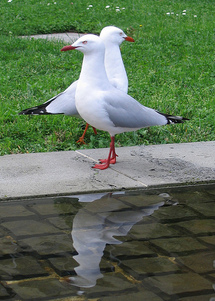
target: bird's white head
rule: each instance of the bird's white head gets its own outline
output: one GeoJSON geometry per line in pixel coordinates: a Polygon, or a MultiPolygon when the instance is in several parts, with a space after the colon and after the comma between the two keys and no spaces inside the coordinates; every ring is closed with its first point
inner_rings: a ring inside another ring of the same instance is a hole
{"type": "Polygon", "coordinates": [[[93,52],[104,52],[105,50],[105,46],[101,38],[95,35],[91,34],[88,34],[81,37],[75,42],[71,45],[67,46],[65,46],[60,50],[63,51],[71,50],[78,49],[76,50],[83,52],[81,53],[87,54],[93,52]]]}
{"type": "Polygon", "coordinates": [[[126,35],[120,28],[113,26],[108,26],[103,28],[100,34],[100,38],[105,42],[103,43],[113,43],[119,45],[124,41],[134,42],[134,39],[126,35]]]}

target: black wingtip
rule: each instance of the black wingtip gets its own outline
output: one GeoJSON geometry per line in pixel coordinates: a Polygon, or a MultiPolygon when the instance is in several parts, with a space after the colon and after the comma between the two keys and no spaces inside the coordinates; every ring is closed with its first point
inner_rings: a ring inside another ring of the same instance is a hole
{"type": "Polygon", "coordinates": [[[18,113],[18,115],[43,115],[48,114],[44,108],[34,107],[30,108],[28,108],[18,113]]]}
{"type": "Polygon", "coordinates": [[[47,109],[46,109],[48,105],[58,97],[61,93],[56,96],[52,98],[44,103],[34,107],[28,108],[23,110],[19,113],[17,114],[20,115],[49,115],[53,113],[47,112],[47,109]]]}
{"type": "Polygon", "coordinates": [[[52,99],[46,102],[45,103],[38,106],[33,107],[22,110],[19,114],[20,115],[48,115],[52,113],[47,112],[46,107],[47,109],[47,107],[54,99],[53,97],[52,99]]]}
{"type": "Polygon", "coordinates": [[[31,113],[28,113],[28,109],[26,109],[18,113],[18,115],[26,115],[31,113]]]}
{"type": "Polygon", "coordinates": [[[167,119],[167,124],[181,123],[185,123],[183,122],[190,119],[184,117],[178,116],[167,115],[166,117],[167,119]]]}
{"type": "Polygon", "coordinates": [[[183,123],[185,122],[183,121],[189,120],[191,120],[185,117],[179,116],[169,115],[164,113],[158,112],[160,114],[166,117],[167,120],[167,124],[183,123]]]}

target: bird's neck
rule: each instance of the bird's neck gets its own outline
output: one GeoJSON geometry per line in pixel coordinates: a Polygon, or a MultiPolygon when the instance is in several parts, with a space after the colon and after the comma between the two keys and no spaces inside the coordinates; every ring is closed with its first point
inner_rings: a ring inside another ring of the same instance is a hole
{"type": "Polygon", "coordinates": [[[104,61],[104,54],[99,52],[97,53],[89,54],[85,54],[84,57],[81,71],[79,81],[86,83],[88,83],[92,86],[93,85],[99,86],[102,90],[103,87],[109,87],[110,84],[105,70],[104,61]]]}
{"type": "Polygon", "coordinates": [[[108,78],[113,85],[118,87],[121,90],[125,90],[126,94],[127,92],[128,80],[125,68],[123,62],[120,49],[118,45],[112,44],[107,44],[105,50],[105,67],[108,78]],[[123,87],[124,88],[119,87],[120,83],[121,83],[123,87]],[[116,82],[115,84],[115,81],[120,81],[121,82],[116,82]]]}

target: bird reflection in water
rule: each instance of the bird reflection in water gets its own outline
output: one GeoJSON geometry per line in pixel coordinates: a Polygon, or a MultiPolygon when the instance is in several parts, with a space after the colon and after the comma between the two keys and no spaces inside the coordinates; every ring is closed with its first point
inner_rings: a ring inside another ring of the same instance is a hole
{"type": "MultiPolygon", "coordinates": [[[[95,286],[98,279],[103,277],[99,266],[106,244],[121,244],[122,242],[114,237],[117,236],[126,236],[133,225],[140,221],[145,216],[149,216],[160,207],[164,205],[164,199],[161,197],[159,203],[156,195],[155,200],[155,204],[151,204],[146,206],[137,207],[130,204],[123,200],[125,193],[118,193],[98,194],[77,196],[80,202],[87,202],[87,204],[78,211],[73,220],[73,226],[71,234],[73,241],[73,245],[78,254],[73,257],[79,265],[75,268],[76,276],[67,278],[67,281],[74,286],[89,288],[95,286]]],[[[144,196],[143,198],[143,205],[144,203],[144,196]]]]}

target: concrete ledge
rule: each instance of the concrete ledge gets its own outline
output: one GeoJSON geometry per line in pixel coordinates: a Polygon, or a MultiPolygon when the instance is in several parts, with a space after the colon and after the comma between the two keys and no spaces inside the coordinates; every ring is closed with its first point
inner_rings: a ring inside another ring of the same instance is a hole
{"type": "Polygon", "coordinates": [[[127,147],[117,148],[118,159],[116,164],[104,171],[96,170],[91,168],[98,158],[106,158],[108,154],[109,149],[96,149],[60,152],[8,155],[0,157],[0,198],[3,199],[27,197],[34,197],[47,195],[72,194],[79,194],[91,192],[103,192],[113,190],[147,188],[161,185],[201,183],[204,182],[215,182],[215,141],[203,142],[174,144],[127,147]]]}

